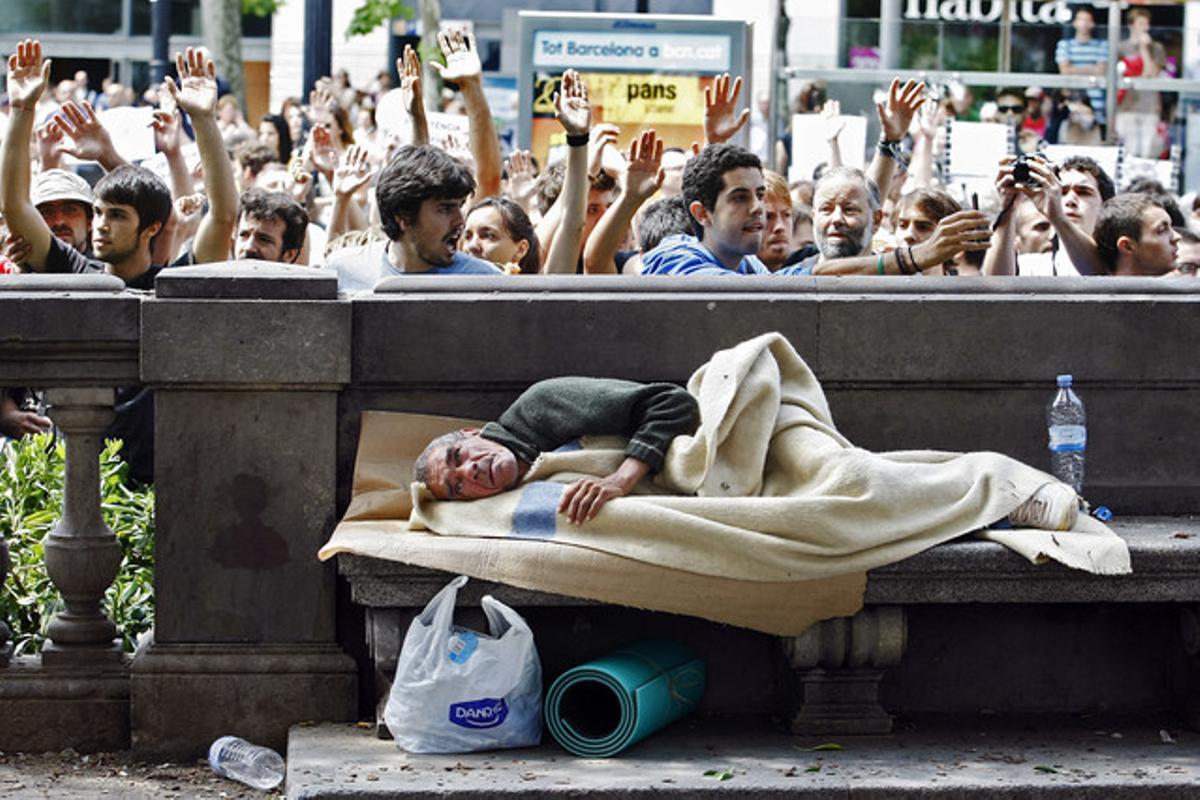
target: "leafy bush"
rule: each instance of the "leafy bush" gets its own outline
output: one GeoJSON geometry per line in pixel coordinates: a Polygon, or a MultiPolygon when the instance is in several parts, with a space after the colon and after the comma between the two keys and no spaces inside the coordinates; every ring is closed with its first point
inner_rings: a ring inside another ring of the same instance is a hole
{"type": "MultiPolygon", "coordinates": [[[[16,654],[34,654],[41,649],[51,617],[63,608],[60,596],[47,574],[43,556],[43,541],[61,516],[65,461],[64,443],[47,433],[0,445],[0,536],[9,543],[11,566],[9,574],[0,584],[0,619],[12,628],[16,654]]],[[[125,651],[133,651],[138,636],[151,627],[153,620],[153,592],[154,492],[153,487],[131,488],[125,482],[127,466],[119,457],[120,441],[107,441],[101,456],[100,497],[104,521],[115,533],[123,551],[123,563],[113,584],[105,594],[104,609],[118,626],[125,651]]]]}

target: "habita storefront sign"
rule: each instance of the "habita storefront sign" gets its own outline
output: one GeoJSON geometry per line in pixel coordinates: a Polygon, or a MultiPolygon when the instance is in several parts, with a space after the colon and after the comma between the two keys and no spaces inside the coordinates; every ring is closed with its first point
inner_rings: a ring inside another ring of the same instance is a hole
{"type": "MultiPolygon", "coordinates": [[[[921,19],[933,21],[946,21],[987,23],[998,22],[1003,14],[1004,0],[907,0],[904,15],[905,19],[921,19]]],[[[1010,21],[1037,24],[1065,24],[1071,20],[1072,13],[1067,0],[1009,0],[1010,21]]]]}

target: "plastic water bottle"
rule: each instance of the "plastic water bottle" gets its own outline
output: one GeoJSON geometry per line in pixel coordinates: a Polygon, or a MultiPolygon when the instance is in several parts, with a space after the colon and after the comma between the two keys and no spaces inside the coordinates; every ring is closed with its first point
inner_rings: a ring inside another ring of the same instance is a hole
{"type": "Polygon", "coordinates": [[[1083,403],[1072,388],[1072,374],[1057,375],[1058,390],[1046,411],[1052,474],[1059,480],[1071,486],[1077,493],[1081,492],[1084,476],[1086,440],[1086,415],[1083,403]]]}
{"type": "Polygon", "coordinates": [[[214,741],[210,748],[208,758],[210,765],[216,774],[241,782],[260,790],[269,790],[279,785],[285,777],[285,761],[279,754],[268,748],[252,744],[243,739],[233,736],[224,736],[214,741]]]}

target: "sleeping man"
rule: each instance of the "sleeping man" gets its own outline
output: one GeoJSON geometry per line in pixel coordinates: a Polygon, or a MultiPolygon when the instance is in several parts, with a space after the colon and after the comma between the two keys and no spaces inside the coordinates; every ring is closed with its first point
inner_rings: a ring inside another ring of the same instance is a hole
{"type": "MultiPolygon", "coordinates": [[[[594,518],[608,501],[629,494],[645,477],[661,470],[674,437],[694,434],[700,422],[700,407],[691,393],[671,383],[644,384],[612,379],[565,377],[540,381],[524,392],[499,418],[480,429],[463,429],[441,436],[427,446],[414,465],[414,480],[423,484],[439,500],[476,500],[517,488],[540,455],[555,450],[583,436],[619,435],[628,439],[620,467],[605,476],[577,480],[565,488],[557,509],[576,526],[594,518]]],[[[1070,530],[1076,522],[1079,499],[1071,488],[1059,482],[1046,482],[1007,516],[1012,526],[1057,530],[1070,530]]]]}

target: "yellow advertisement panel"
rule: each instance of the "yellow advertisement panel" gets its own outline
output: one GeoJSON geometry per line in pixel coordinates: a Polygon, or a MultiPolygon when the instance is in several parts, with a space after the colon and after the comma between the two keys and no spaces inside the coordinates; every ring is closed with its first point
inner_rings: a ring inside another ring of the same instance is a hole
{"type": "MultiPolygon", "coordinates": [[[[667,147],[690,148],[693,141],[702,142],[703,135],[704,88],[712,83],[712,76],[667,74],[598,72],[580,74],[586,83],[593,112],[593,125],[603,122],[617,125],[621,129],[617,147],[626,151],[631,141],[647,128],[653,128],[667,147]]],[[[537,72],[534,79],[532,134],[532,150],[541,163],[545,163],[550,149],[565,144],[565,135],[554,114],[553,98],[559,87],[561,75],[537,72]]]]}

